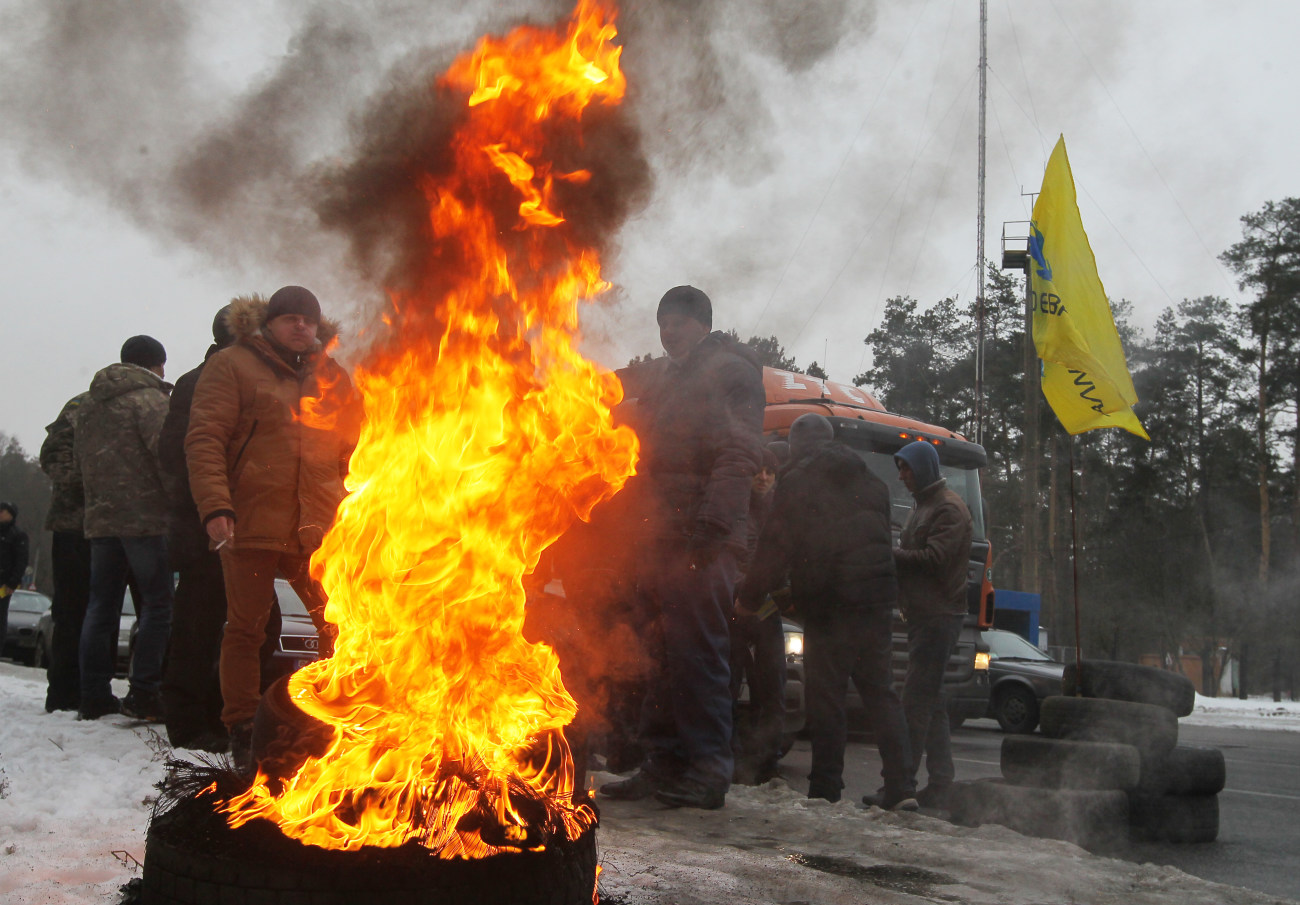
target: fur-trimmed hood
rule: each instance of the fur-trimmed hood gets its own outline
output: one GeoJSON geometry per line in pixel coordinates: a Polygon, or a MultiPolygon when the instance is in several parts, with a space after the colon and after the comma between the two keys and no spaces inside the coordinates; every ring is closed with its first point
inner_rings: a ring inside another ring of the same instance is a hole
{"type": "MultiPolygon", "coordinates": [[[[265,315],[269,299],[259,293],[237,296],[231,300],[227,320],[237,342],[246,342],[262,335],[262,328],[265,323],[265,315]]],[[[318,330],[318,343],[315,351],[326,350],[339,333],[339,326],[336,321],[322,316],[318,330]]]]}

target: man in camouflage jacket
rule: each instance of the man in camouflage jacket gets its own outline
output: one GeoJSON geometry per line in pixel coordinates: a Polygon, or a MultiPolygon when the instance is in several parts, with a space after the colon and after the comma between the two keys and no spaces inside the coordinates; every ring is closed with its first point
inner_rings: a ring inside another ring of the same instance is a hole
{"type": "Polygon", "coordinates": [[[129,716],[156,721],[163,719],[159,692],[170,627],[173,591],[167,551],[168,499],[158,465],[158,439],[167,412],[170,387],[163,379],[166,352],[155,338],[136,335],[123,344],[120,363],[101,369],[92,380],[88,397],[79,409],[74,430],[74,452],[85,492],[85,534],[91,544],[91,590],[80,642],[81,696],[79,718],[91,719],[120,710],[129,716]],[[111,693],[120,616],[128,571],[134,574],[140,594],[136,604],[138,633],[130,670],[130,691],[121,703],[111,693]]]}
{"type": "Polygon", "coordinates": [[[55,420],[46,429],[48,434],[38,454],[41,468],[51,482],[53,491],[44,527],[53,533],[52,566],[54,588],[52,612],[53,628],[47,676],[46,711],[77,710],[80,698],[79,645],[90,589],[90,545],[84,534],[84,491],[74,455],[74,423],[81,406],[89,397],[89,391],[79,394],[65,403],[55,420]]]}

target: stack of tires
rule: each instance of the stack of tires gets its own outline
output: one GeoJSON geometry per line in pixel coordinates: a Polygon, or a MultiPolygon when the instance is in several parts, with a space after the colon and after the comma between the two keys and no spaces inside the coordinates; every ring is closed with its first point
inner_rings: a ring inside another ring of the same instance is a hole
{"type": "Polygon", "coordinates": [[[1041,736],[1009,736],[1003,740],[1001,755],[1002,780],[955,784],[952,805],[953,821],[969,825],[995,822],[1029,835],[1069,840],[1088,848],[1109,848],[1130,838],[1188,843],[1213,841],[1218,835],[1218,792],[1224,787],[1224,759],[1219,749],[1178,746],[1178,718],[1192,712],[1195,688],[1185,677],[1158,669],[1108,661],[1088,660],[1065,667],[1062,696],[1047,697],[1041,705],[1041,736]]]}

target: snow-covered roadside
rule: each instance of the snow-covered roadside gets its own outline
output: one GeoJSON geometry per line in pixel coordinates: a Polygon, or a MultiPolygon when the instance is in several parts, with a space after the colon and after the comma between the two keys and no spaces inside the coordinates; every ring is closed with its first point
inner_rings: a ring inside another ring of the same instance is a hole
{"type": "Polygon", "coordinates": [[[1180,721],[1188,725],[1221,727],[1228,728],[1300,731],[1300,702],[1284,701],[1276,704],[1271,697],[1256,696],[1243,700],[1232,698],[1209,698],[1196,694],[1194,711],[1180,721]]]}
{"type": "MultiPolygon", "coordinates": [[[[762,905],[803,901],[829,905],[926,900],[978,903],[1088,902],[1092,905],[1261,905],[1279,901],[1274,897],[1202,881],[1172,868],[1133,864],[1095,856],[1066,843],[1029,839],[998,827],[962,829],[928,817],[807,801],[778,780],[760,789],[735,788],[721,811],[668,810],[651,803],[601,802],[602,891],[613,902],[625,905],[762,905]]],[[[130,862],[142,859],[153,783],[161,777],[166,749],[156,731],[115,716],[80,724],[68,713],[45,714],[43,673],[5,663],[0,665],[0,778],[6,787],[0,801],[0,900],[17,905],[107,905],[117,900],[117,888],[139,872],[130,862]]]]}

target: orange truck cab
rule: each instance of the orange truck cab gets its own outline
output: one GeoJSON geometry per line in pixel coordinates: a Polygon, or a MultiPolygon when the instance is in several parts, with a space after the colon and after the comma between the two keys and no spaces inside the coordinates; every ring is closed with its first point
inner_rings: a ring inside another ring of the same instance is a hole
{"type": "MultiPolygon", "coordinates": [[[[892,523],[896,540],[915,502],[898,477],[892,455],[904,445],[918,440],[934,444],[947,485],[964,499],[972,517],[974,529],[969,562],[968,612],[957,650],[950,659],[945,675],[945,692],[950,722],[957,726],[965,719],[985,717],[989,696],[987,648],[980,639],[980,630],[993,627],[994,596],[991,580],[992,554],[986,531],[986,513],[980,490],[979,469],[988,462],[983,448],[952,431],[888,411],[864,389],[766,367],[763,372],[766,401],[763,429],[767,440],[784,439],[793,420],[809,412],[825,416],[834,427],[836,438],[854,450],[890,489],[892,523]]],[[[906,628],[899,618],[895,625],[893,657],[896,680],[901,681],[907,666],[906,628]]],[[[854,689],[850,689],[850,710],[861,705],[854,689]]]]}

